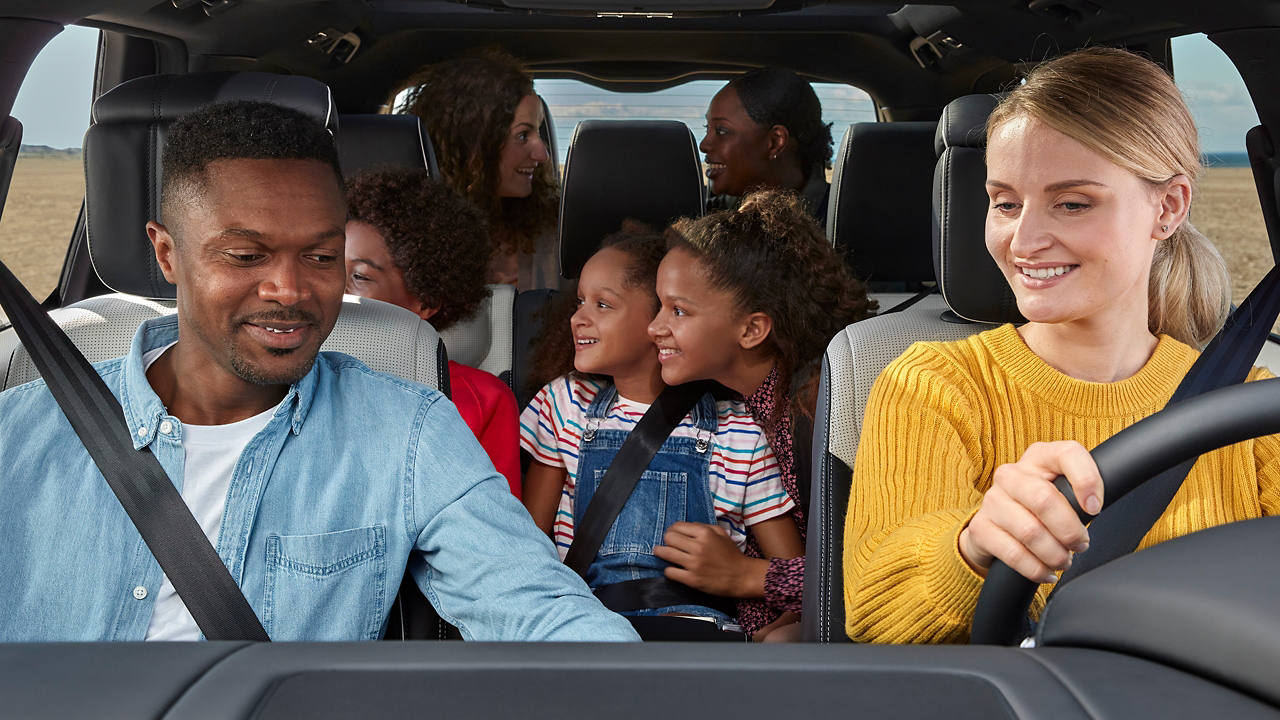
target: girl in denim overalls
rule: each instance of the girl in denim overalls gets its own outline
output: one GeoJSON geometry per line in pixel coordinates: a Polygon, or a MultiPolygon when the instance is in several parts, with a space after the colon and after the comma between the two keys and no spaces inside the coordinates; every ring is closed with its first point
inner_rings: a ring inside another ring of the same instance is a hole
{"type": "MultiPolygon", "coordinates": [[[[584,267],[579,284],[577,309],[569,323],[573,344],[563,334],[564,326],[548,328],[556,344],[573,349],[573,369],[543,387],[521,416],[521,443],[534,459],[527,473],[523,500],[537,524],[554,538],[563,559],[572,541],[574,527],[581,520],[604,475],[634,425],[663,388],[660,361],[645,329],[658,306],[653,282],[666,245],[660,236],[625,235],[611,237],[584,267]]],[[[663,577],[669,564],[654,554],[671,524],[684,521],[713,525],[735,542],[745,547],[747,527],[767,551],[779,557],[796,557],[804,550],[789,512],[793,505],[781,484],[773,454],[760,430],[741,403],[718,401],[707,394],[659,448],[607,535],[585,579],[607,605],[631,616],[681,614],[712,618],[721,626],[734,622],[732,602],[668,602],[655,607],[635,607],[633,595],[621,604],[612,601],[618,582],[663,577]]]]}

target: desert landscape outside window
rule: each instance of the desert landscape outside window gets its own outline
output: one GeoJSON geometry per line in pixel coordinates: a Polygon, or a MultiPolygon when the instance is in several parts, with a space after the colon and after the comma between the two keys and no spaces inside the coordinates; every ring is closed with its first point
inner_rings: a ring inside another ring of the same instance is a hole
{"type": "Polygon", "coordinates": [[[1201,33],[1172,39],[1175,81],[1184,95],[1196,121],[1205,158],[1206,169],[1192,207],[1191,222],[1216,245],[1226,261],[1232,277],[1232,302],[1239,303],[1274,264],[1257,194],[1245,149],[1245,133],[1259,123],[1257,113],[1240,76],[1226,55],[1201,33]]]}
{"type": "Polygon", "coordinates": [[[22,145],[0,221],[0,258],[37,299],[44,299],[56,288],[61,268],[84,196],[84,174],[81,149],[83,134],[89,123],[98,30],[71,26],[53,39],[35,60],[17,96],[12,115],[23,123],[22,145]]]}

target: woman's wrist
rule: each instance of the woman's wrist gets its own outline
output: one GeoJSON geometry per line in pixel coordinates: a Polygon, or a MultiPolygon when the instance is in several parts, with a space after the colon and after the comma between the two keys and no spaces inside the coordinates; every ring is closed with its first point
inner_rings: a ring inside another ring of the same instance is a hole
{"type": "Polygon", "coordinates": [[[961,558],[972,571],[980,577],[985,578],[989,568],[978,564],[975,560],[976,551],[972,545],[972,539],[969,527],[967,523],[958,535],[957,544],[957,549],[961,558]]]}

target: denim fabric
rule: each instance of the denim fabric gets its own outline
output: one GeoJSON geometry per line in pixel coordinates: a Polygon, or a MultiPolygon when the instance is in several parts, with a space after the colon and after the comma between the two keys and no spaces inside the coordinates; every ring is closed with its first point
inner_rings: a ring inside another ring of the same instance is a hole
{"type": "MultiPolygon", "coordinates": [[[[234,470],[216,550],[274,640],[350,640],[379,638],[406,567],[440,613],[469,639],[636,640],[628,623],[603,608],[580,579],[560,563],[551,543],[535,526],[448,400],[430,388],[372,371],[357,360],[339,353],[321,353],[311,371],[292,387],[266,427],[248,443],[234,470]]],[[[0,640],[142,640],[163,576],[157,564],[41,380],[0,393],[0,581],[10,594],[0,606],[0,640]]],[[[153,452],[178,487],[183,477],[182,422],[169,415],[145,378],[142,353],[177,340],[177,317],[149,320],[139,328],[128,356],[95,366],[122,405],[135,450],[153,452]]]]}
{"type": "MultiPolygon", "coordinates": [[[[709,480],[710,444],[716,429],[717,415],[713,398],[706,394],[694,407],[692,418],[699,431],[698,438],[668,437],[643,473],[606,536],[587,573],[587,582],[593,589],[629,580],[662,576],[667,563],[653,555],[653,548],[661,543],[666,529],[675,522],[684,521],[711,524],[716,522],[709,480]]],[[[582,436],[574,501],[575,528],[581,528],[583,516],[605,473],[630,433],[622,430],[598,430],[597,426],[608,414],[617,396],[616,388],[611,384],[599,390],[587,412],[587,425],[582,436]]],[[[681,605],[622,612],[623,615],[655,615],[679,613],[713,617],[722,622],[733,622],[732,618],[714,609],[696,605],[681,605]]]]}

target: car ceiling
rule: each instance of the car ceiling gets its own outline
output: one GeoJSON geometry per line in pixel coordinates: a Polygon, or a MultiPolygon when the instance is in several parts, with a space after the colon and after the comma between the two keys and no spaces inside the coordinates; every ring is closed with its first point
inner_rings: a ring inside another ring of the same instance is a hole
{"type": "Polygon", "coordinates": [[[850,83],[868,91],[890,119],[906,120],[933,117],[947,99],[966,93],[998,90],[1016,77],[1019,62],[1042,59],[1085,44],[1118,44],[1141,50],[1168,64],[1167,38],[1189,32],[1280,25],[1280,0],[959,0],[946,4],[910,5],[871,0],[468,0],[167,0],[5,0],[0,15],[88,25],[155,39],[181,49],[188,70],[262,70],[306,74],[328,82],[343,111],[375,111],[416,67],[481,46],[500,45],[524,60],[537,77],[574,77],[617,91],[655,90],[696,77],[724,77],[762,64],[788,66],[815,80],[850,83]],[[349,32],[360,38],[360,47],[345,64],[307,41],[323,31],[333,38],[349,32]],[[672,13],[671,17],[596,17],[595,10],[672,13]],[[920,47],[921,63],[911,51],[913,42],[920,47]]]}

